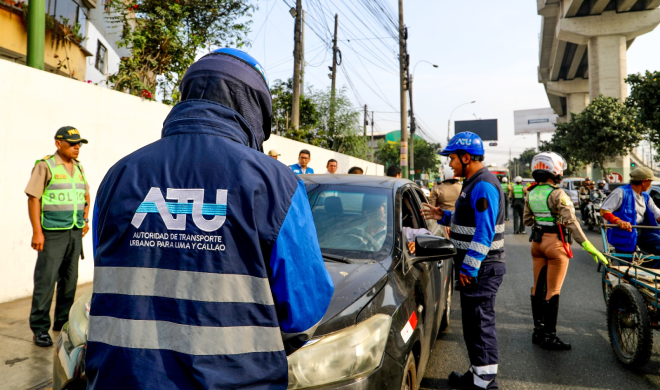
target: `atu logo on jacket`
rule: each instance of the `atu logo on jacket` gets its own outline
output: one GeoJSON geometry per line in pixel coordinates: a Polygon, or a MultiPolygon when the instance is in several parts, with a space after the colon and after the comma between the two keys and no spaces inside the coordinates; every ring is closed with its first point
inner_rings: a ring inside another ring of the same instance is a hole
{"type": "Polygon", "coordinates": [[[204,197],[204,189],[167,189],[166,198],[175,200],[178,202],[166,202],[159,187],[152,187],[147,195],[136,211],[131,222],[134,227],[139,228],[147,215],[151,213],[159,213],[168,230],[186,230],[186,215],[191,214],[194,223],[201,231],[210,232],[218,230],[224,223],[226,219],[227,203],[227,190],[216,190],[216,204],[209,204],[203,203],[204,197]],[[204,216],[214,216],[209,221],[204,216]],[[192,199],[192,203],[187,202],[192,199]]]}

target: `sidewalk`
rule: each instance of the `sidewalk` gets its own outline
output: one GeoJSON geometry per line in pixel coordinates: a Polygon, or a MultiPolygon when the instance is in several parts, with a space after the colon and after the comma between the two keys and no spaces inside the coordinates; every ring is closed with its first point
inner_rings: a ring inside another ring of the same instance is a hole
{"type": "MultiPolygon", "coordinates": [[[[55,347],[43,348],[33,345],[32,334],[28,322],[31,304],[31,297],[0,304],[0,390],[35,390],[50,389],[52,385],[52,369],[55,347]]],[[[76,292],[76,299],[83,293],[90,289],[93,284],[79,285],[76,292]]],[[[59,336],[59,332],[50,331],[55,345],[59,336]]],[[[54,300],[51,307],[51,318],[52,320],[55,303],[54,300]]]]}

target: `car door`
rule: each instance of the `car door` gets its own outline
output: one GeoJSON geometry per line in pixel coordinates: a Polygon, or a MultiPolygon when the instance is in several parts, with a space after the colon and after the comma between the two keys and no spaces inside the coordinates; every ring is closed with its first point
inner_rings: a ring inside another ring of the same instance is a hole
{"type": "Polygon", "coordinates": [[[435,282],[440,280],[437,262],[425,262],[412,265],[414,255],[410,253],[407,247],[408,240],[405,236],[404,228],[417,229],[427,229],[427,225],[421,214],[421,202],[416,192],[417,188],[410,186],[402,191],[401,207],[402,239],[405,273],[410,277],[414,278],[414,292],[417,311],[418,327],[420,327],[420,341],[421,347],[419,359],[418,375],[421,378],[429,358],[437,330],[437,320],[438,302],[435,282]]]}
{"type": "Polygon", "coordinates": [[[649,194],[652,200],[656,206],[660,208],[660,187],[652,186],[649,191],[649,194]]]}

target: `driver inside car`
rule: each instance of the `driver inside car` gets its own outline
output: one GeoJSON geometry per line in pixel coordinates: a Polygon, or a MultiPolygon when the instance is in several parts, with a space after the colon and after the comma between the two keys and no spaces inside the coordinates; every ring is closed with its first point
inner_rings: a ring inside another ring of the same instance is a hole
{"type": "Polygon", "coordinates": [[[357,228],[361,230],[360,236],[363,240],[365,244],[370,250],[377,251],[382,247],[387,235],[387,223],[386,198],[383,196],[365,194],[362,203],[362,209],[366,222],[357,228]]]}

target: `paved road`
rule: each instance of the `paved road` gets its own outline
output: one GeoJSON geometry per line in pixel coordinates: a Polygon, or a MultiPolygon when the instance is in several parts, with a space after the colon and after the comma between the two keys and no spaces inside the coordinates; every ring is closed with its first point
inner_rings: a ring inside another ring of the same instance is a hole
{"type": "MultiPolygon", "coordinates": [[[[645,367],[636,371],[629,370],[620,365],[614,356],[609,343],[606,324],[606,310],[602,295],[600,274],[596,272],[596,264],[577,244],[573,244],[574,258],[571,262],[561,295],[558,325],[558,334],[563,340],[572,344],[573,350],[565,352],[545,351],[531,343],[532,321],[530,302],[530,289],[533,283],[529,236],[512,235],[512,223],[508,221],[505,242],[507,260],[507,274],[499,291],[496,304],[500,359],[498,381],[501,389],[660,389],[660,339],[655,343],[651,360],[645,367]]],[[[451,329],[436,342],[422,382],[422,389],[448,389],[447,377],[452,370],[463,372],[470,366],[462,335],[460,305],[457,298],[453,304],[451,329]]],[[[602,250],[602,242],[599,233],[587,232],[588,239],[602,250]]],[[[654,337],[658,338],[658,332],[654,332],[654,337]]]]}

